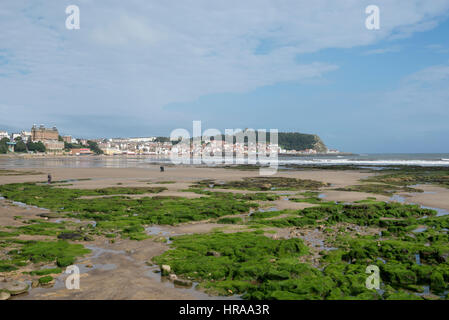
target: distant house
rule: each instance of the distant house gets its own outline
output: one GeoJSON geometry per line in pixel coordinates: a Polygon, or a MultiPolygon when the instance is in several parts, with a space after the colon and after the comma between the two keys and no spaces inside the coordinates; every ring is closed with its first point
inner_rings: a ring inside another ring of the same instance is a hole
{"type": "Polygon", "coordinates": [[[47,152],[61,152],[64,148],[64,143],[58,139],[59,135],[58,131],[56,127],[49,128],[45,128],[44,125],[39,126],[33,125],[31,132],[31,139],[34,143],[40,141],[45,145],[47,152]]]}
{"type": "Polygon", "coordinates": [[[56,140],[46,140],[42,142],[45,145],[47,152],[60,152],[62,151],[64,147],[64,143],[60,141],[56,140]]]}

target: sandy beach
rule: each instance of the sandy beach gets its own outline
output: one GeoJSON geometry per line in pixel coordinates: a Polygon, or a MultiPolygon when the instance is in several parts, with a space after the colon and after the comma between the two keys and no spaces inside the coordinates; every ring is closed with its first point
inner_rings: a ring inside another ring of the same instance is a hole
{"type": "MultiPolygon", "coordinates": [[[[91,253],[79,259],[76,264],[81,268],[81,290],[67,290],[64,285],[65,274],[60,275],[52,288],[33,288],[27,294],[16,296],[15,299],[207,299],[218,298],[194,289],[175,286],[171,281],[166,281],[147,263],[151,258],[164,252],[170,248],[170,243],[157,242],[154,238],[138,241],[119,239],[113,243],[105,238],[98,237],[91,241],[78,242],[91,249],[91,253]]],[[[28,173],[23,175],[0,175],[0,184],[31,182],[45,182],[48,174],[52,175],[56,187],[84,189],[93,189],[111,187],[146,187],[161,186],[168,189],[160,193],[137,195],[135,197],[154,196],[162,196],[196,198],[202,196],[196,193],[181,191],[188,188],[192,183],[206,179],[212,179],[218,181],[233,181],[248,177],[258,176],[258,171],[245,171],[229,169],[186,166],[167,166],[165,172],[160,172],[158,165],[150,165],[145,168],[20,168],[15,171],[28,173]],[[59,187],[58,181],[67,181],[59,187]]],[[[325,201],[353,202],[373,197],[381,201],[389,201],[390,197],[371,193],[338,191],[332,189],[359,184],[361,180],[375,174],[350,170],[345,171],[319,170],[279,171],[275,176],[282,177],[317,180],[331,185],[318,190],[325,201]]],[[[169,237],[174,235],[204,233],[219,229],[225,232],[236,232],[248,230],[245,225],[227,225],[206,220],[171,226],[158,226],[152,231],[155,236],[169,237]]],[[[0,226],[22,226],[22,219],[16,219],[17,216],[29,219],[40,219],[39,214],[49,211],[15,204],[5,199],[0,199],[0,226]]],[[[449,190],[441,187],[431,186],[421,186],[426,192],[417,194],[404,194],[404,202],[445,209],[449,209],[449,190]]],[[[298,192],[273,190],[269,193],[280,194],[280,199],[273,201],[259,201],[261,208],[273,208],[277,210],[292,209],[296,210],[312,206],[314,204],[288,201],[289,197],[297,196],[298,192]]],[[[272,231],[268,236],[276,238],[288,236],[302,237],[301,232],[295,228],[267,228],[272,231]]],[[[321,240],[314,230],[302,230],[312,239],[307,242],[321,240]]],[[[19,272],[12,272],[1,276],[14,279],[23,280],[23,275],[19,272]]],[[[254,191],[224,189],[219,191],[238,193],[250,193],[254,191]]],[[[44,239],[49,238],[44,236],[27,236],[31,239],[44,239]]],[[[320,248],[314,251],[314,260],[320,248]]]]}

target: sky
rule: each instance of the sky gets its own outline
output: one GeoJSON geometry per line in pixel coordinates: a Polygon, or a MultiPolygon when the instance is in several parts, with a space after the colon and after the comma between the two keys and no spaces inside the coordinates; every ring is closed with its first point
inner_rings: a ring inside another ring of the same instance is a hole
{"type": "Polygon", "coordinates": [[[52,1],[0,0],[0,130],[14,131],[29,130],[33,124],[58,127],[61,133],[84,138],[115,137],[168,136],[173,129],[184,128],[192,132],[192,121],[201,120],[203,130],[214,128],[219,130],[245,128],[300,132],[318,134],[329,147],[349,152],[368,153],[402,153],[449,152],[449,0],[244,0],[126,0],[64,0],[52,1]],[[380,10],[380,29],[367,30],[365,7],[376,4],[380,10]],[[66,29],[66,8],[74,4],[80,9],[80,30],[66,29]]]}

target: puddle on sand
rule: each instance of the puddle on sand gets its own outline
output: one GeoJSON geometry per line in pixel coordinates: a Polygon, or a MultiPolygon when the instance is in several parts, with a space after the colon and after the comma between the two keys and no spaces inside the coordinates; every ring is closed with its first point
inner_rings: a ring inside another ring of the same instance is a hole
{"type": "Polygon", "coordinates": [[[308,232],[303,236],[300,235],[299,237],[309,243],[316,248],[317,248],[321,251],[327,251],[335,250],[339,249],[335,247],[330,247],[325,244],[323,239],[321,238],[323,233],[318,230],[319,229],[315,229],[312,231],[308,232]]]}
{"type": "Polygon", "coordinates": [[[427,230],[429,228],[425,227],[420,227],[416,229],[411,232],[417,233],[421,233],[427,230]]]}
{"type": "MultiPolygon", "coordinates": [[[[32,297],[37,294],[44,294],[53,291],[61,290],[66,288],[65,282],[67,278],[71,273],[65,273],[64,269],[63,272],[58,276],[54,278],[55,284],[51,287],[38,287],[32,288],[32,280],[27,280],[25,281],[29,286],[28,292],[15,297],[18,298],[25,296],[32,297]]],[[[80,263],[74,264],[80,269],[80,274],[84,274],[89,272],[95,270],[107,271],[116,269],[118,267],[114,264],[92,264],[92,267],[86,267],[86,264],[80,263]]],[[[42,269],[49,268],[53,268],[53,266],[47,266],[42,269]]]]}
{"type": "MultiPolygon", "coordinates": [[[[437,211],[437,217],[442,216],[449,215],[449,211],[448,211],[444,209],[432,207],[425,206],[414,203],[406,203],[409,204],[414,204],[418,205],[422,208],[425,209],[429,209],[437,211]]],[[[395,194],[394,195],[390,197],[390,201],[398,202],[401,203],[406,204],[405,197],[395,194]]],[[[425,217],[420,217],[423,218],[425,217]]]]}
{"type": "Polygon", "coordinates": [[[268,208],[259,208],[258,211],[261,212],[270,212],[277,211],[279,210],[275,207],[272,207],[268,208]]]}
{"type": "Polygon", "coordinates": [[[49,211],[49,209],[44,208],[32,205],[28,205],[28,204],[16,201],[12,201],[12,204],[26,209],[26,210],[37,209],[42,210],[49,211]]]}
{"type": "Polygon", "coordinates": [[[52,222],[57,223],[66,222],[82,223],[84,222],[90,224],[94,228],[96,227],[97,223],[96,221],[83,221],[79,219],[71,218],[58,218],[50,222],[52,222]]]}
{"type": "Polygon", "coordinates": [[[166,230],[159,226],[150,226],[145,228],[147,235],[158,236],[163,237],[165,238],[167,242],[165,243],[170,244],[173,242],[170,239],[171,236],[175,236],[184,235],[182,234],[171,233],[170,231],[166,230]]]}
{"type": "Polygon", "coordinates": [[[148,271],[145,272],[145,276],[162,283],[169,288],[175,288],[181,290],[190,294],[194,297],[200,300],[243,300],[240,296],[236,295],[230,296],[218,296],[210,295],[200,290],[196,289],[198,282],[192,281],[192,286],[190,287],[179,286],[170,281],[167,277],[163,277],[160,272],[154,272],[160,269],[158,265],[151,266],[147,266],[148,271]]]}
{"type": "Polygon", "coordinates": [[[386,264],[386,260],[382,258],[378,257],[375,259],[378,260],[382,262],[384,264],[386,264]]]}
{"type": "Polygon", "coordinates": [[[437,215],[435,216],[439,217],[442,216],[449,215],[449,212],[446,210],[438,208],[424,206],[420,206],[425,209],[429,209],[437,211],[437,215]]]}
{"type": "Polygon", "coordinates": [[[417,253],[415,255],[416,264],[421,265],[420,255],[421,254],[417,253]]]}

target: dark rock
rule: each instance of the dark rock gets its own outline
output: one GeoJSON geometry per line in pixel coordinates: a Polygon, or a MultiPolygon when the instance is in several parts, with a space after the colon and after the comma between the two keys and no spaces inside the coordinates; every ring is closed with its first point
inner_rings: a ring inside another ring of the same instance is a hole
{"type": "Polygon", "coordinates": [[[222,255],[218,252],[216,251],[208,251],[206,254],[206,256],[210,256],[219,257],[222,255]]]}
{"type": "Polygon", "coordinates": [[[59,214],[50,212],[48,213],[42,213],[37,215],[40,217],[51,219],[59,218],[60,216],[59,214]]]}
{"type": "Polygon", "coordinates": [[[0,286],[0,290],[2,290],[2,289],[8,292],[12,295],[16,295],[27,292],[29,287],[25,282],[14,280],[16,281],[5,282],[1,283],[0,286]]]}
{"type": "Polygon", "coordinates": [[[8,292],[4,291],[0,291],[0,301],[3,300],[8,300],[11,296],[12,295],[8,292]]]}
{"type": "Polygon", "coordinates": [[[183,279],[175,279],[174,282],[175,285],[187,287],[191,287],[192,285],[192,281],[183,279]]]}
{"type": "Polygon", "coordinates": [[[84,236],[78,233],[62,233],[57,236],[58,239],[69,240],[83,240],[84,238],[84,236]]]}

